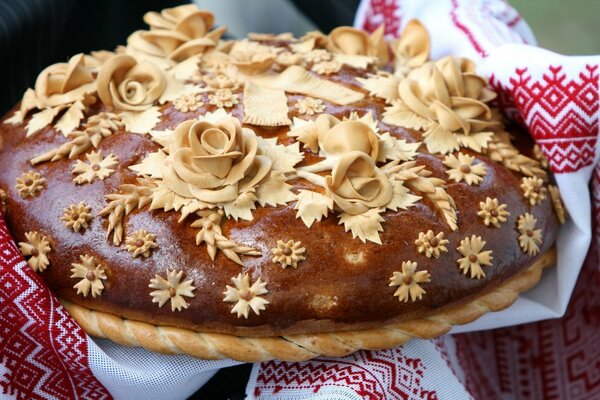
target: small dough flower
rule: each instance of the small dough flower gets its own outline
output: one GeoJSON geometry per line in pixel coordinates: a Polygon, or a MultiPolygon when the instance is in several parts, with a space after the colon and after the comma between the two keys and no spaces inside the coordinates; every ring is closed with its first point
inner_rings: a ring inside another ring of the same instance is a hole
{"type": "Polygon", "coordinates": [[[275,263],[280,263],[283,268],[290,266],[297,268],[298,263],[306,258],[304,255],[305,251],[305,247],[301,247],[301,242],[299,241],[295,242],[291,240],[284,242],[278,239],[276,248],[270,249],[274,256],[272,261],[275,263]]]}
{"type": "Polygon", "coordinates": [[[22,255],[27,258],[27,262],[35,272],[42,272],[49,266],[49,261],[47,255],[51,250],[51,246],[47,237],[38,232],[33,231],[25,233],[25,235],[27,242],[19,242],[19,249],[22,255]]]}
{"type": "Polygon", "coordinates": [[[322,113],[325,109],[325,105],[321,99],[317,99],[310,97],[299,98],[294,106],[298,111],[301,114],[309,115],[313,115],[318,113],[322,113]]]}
{"type": "Polygon", "coordinates": [[[118,158],[112,153],[105,158],[102,157],[102,151],[94,151],[85,155],[89,163],[84,162],[80,160],[77,160],[76,164],[71,173],[77,176],[72,180],[77,184],[91,183],[96,179],[103,180],[112,174],[115,170],[110,168],[118,164],[118,158]]]}
{"type": "Polygon", "coordinates": [[[183,271],[167,270],[167,280],[156,274],[155,277],[151,281],[149,288],[156,289],[150,293],[153,303],[158,303],[159,307],[162,307],[169,299],[171,303],[171,308],[173,312],[188,308],[188,304],[183,297],[184,296],[194,298],[193,290],[197,289],[193,286],[193,280],[191,279],[181,282],[183,271]]]}
{"type": "Polygon", "coordinates": [[[127,251],[131,253],[133,258],[141,255],[146,258],[150,256],[151,250],[159,246],[155,243],[156,235],[149,233],[145,230],[139,230],[134,232],[129,236],[127,236],[125,242],[127,251]]]}
{"type": "Polygon", "coordinates": [[[204,105],[204,103],[202,100],[202,95],[198,93],[188,93],[182,95],[173,101],[173,105],[176,110],[183,112],[191,112],[195,111],[204,105]]]}
{"type": "Polygon", "coordinates": [[[547,189],[543,185],[543,181],[541,178],[533,177],[524,177],[522,180],[521,189],[523,190],[525,198],[529,200],[529,202],[532,206],[540,203],[546,198],[545,194],[547,189]]]}
{"type": "Polygon", "coordinates": [[[92,218],[91,207],[82,202],[76,205],[74,204],[64,209],[64,213],[61,219],[64,223],[67,228],[71,228],[76,232],[83,228],[84,230],[88,228],[88,223],[92,218]]]}
{"type": "Polygon", "coordinates": [[[82,294],[86,298],[90,292],[93,298],[100,296],[102,291],[104,288],[103,280],[108,279],[104,268],[101,264],[97,264],[93,256],[85,255],[81,255],[80,258],[82,262],[80,263],[72,263],[73,268],[71,269],[72,275],[69,277],[80,279],[78,283],[73,286],[77,290],[77,294],[82,294]]]}
{"type": "Polygon", "coordinates": [[[220,108],[229,108],[239,103],[239,95],[234,93],[229,89],[217,89],[214,94],[209,94],[209,103],[216,106],[220,108]]]}
{"type": "Polygon", "coordinates": [[[459,152],[457,157],[452,154],[446,156],[443,162],[450,169],[446,171],[450,178],[456,182],[460,182],[464,180],[468,185],[479,184],[483,181],[483,176],[487,175],[487,169],[484,164],[480,163],[473,165],[474,157],[459,152]]]}
{"type": "Polygon", "coordinates": [[[399,286],[393,295],[398,297],[399,301],[408,302],[409,300],[413,301],[420,300],[426,291],[419,286],[420,283],[426,283],[430,282],[430,274],[425,270],[416,272],[417,264],[416,262],[407,261],[402,263],[401,272],[394,272],[390,280],[389,287],[399,286]]]}
{"type": "Polygon", "coordinates": [[[233,90],[238,88],[240,84],[235,74],[217,73],[213,75],[209,74],[202,76],[202,79],[210,89],[231,89],[233,90]]]}
{"type": "Polygon", "coordinates": [[[492,251],[481,251],[486,243],[480,236],[472,235],[470,238],[466,238],[461,241],[460,245],[457,249],[464,257],[458,260],[459,267],[465,276],[470,273],[471,278],[479,279],[486,276],[481,266],[488,266],[492,265],[492,251]]]}
{"type": "Polygon", "coordinates": [[[304,54],[304,60],[309,63],[318,63],[327,61],[331,60],[333,56],[332,53],[328,52],[327,50],[321,49],[316,49],[308,52],[304,54]]]}
{"type": "Polygon", "coordinates": [[[332,74],[337,72],[341,69],[342,65],[339,61],[333,60],[329,61],[325,61],[317,63],[312,66],[311,70],[319,74],[324,75],[332,74]]]}
{"type": "Polygon", "coordinates": [[[444,239],[444,232],[439,232],[436,236],[432,230],[428,230],[427,233],[419,233],[419,237],[415,242],[418,252],[426,255],[425,256],[429,258],[433,257],[438,258],[442,252],[446,252],[448,251],[445,245],[449,243],[448,239],[444,239]]]}
{"type": "Polygon", "coordinates": [[[511,214],[506,210],[507,204],[500,204],[497,198],[492,199],[487,197],[485,202],[480,202],[479,204],[481,209],[478,213],[478,216],[482,217],[486,226],[492,225],[499,229],[500,226],[500,222],[506,222],[507,218],[505,218],[511,214]]]}
{"type": "Polygon", "coordinates": [[[561,199],[560,192],[557,186],[553,185],[549,185],[548,187],[553,206],[555,212],[560,223],[563,224],[566,222],[566,212],[563,204],[561,199]]]}
{"type": "Polygon", "coordinates": [[[302,54],[297,53],[293,53],[289,51],[284,51],[280,53],[279,53],[276,58],[276,63],[280,65],[285,67],[298,64],[302,61],[303,57],[302,54]]]}
{"type": "Polygon", "coordinates": [[[520,233],[519,239],[519,243],[523,251],[529,255],[534,256],[539,252],[539,246],[542,242],[542,233],[541,229],[535,229],[535,225],[537,221],[535,217],[529,213],[525,213],[519,217],[517,225],[520,233]]]}
{"type": "Polygon", "coordinates": [[[20,177],[16,179],[16,188],[20,196],[24,198],[33,197],[44,188],[45,180],[38,172],[32,170],[28,172],[23,173],[20,177]]]}
{"type": "Polygon", "coordinates": [[[257,315],[259,315],[260,311],[265,309],[265,306],[270,302],[261,297],[261,295],[267,294],[266,283],[259,278],[255,283],[250,286],[250,278],[248,274],[239,273],[237,276],[231,279],[235,287],[227,285],[223,302],[232,302],[236,303],[230,313],[236,313],[239,319],[243,315],[247,320],[250,309],[257,315]]]}

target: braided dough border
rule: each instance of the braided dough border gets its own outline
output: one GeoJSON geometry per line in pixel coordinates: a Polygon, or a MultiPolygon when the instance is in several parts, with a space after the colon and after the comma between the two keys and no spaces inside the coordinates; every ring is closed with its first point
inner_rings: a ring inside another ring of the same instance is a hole
{"type": "Polygon", "coordinates": [[[142,347],[164,354],[187,354],[198,358],[211,360],[227,358],[247,362],[255,362],[276,359],[286,361],[304,361],[320,356],[340,357],[362,349],[374,350],[393,347],[403,344],[412,339],[430,339],[447,333],[453,326],[469,323],[486,313],[507,308],[517,299],[518,295],[536,285],[540,279],[543,269],[554,264],[557,251],[553,248],[545,253],[528,268],[505,281],[499,286],[467,303],[442,310],[426,317],[364,330],[326,333],[304,334],[270,337],[240,337],[226,334],[197,332],[187,329],[165,326],[159,326],[122,318],[108,313],[88,309],[61,299],[64,306],[87,333],[93,336],[109,339],[122,345],[142,347]]]}

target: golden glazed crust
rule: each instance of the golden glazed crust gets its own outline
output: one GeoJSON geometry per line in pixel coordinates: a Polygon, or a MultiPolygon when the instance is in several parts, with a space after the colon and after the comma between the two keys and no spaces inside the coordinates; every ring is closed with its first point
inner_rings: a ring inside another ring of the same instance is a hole
{"type": "Polygon", "coordinates": [[[386,44],[380,31],[368,36],[353,29],[336,29],[333,39],[314,32],[303,38],[258,36],[256,40],[219,41],[222,30],[210,30],[208,14],[189,7],[149,14],[150,31],[136,32],[126,47],[98,58],[75,56],[70,63],[84,79],[67,79],[59,90],[40,80],[44,92],[29,90],[0,126],[0,164],[0,193],[6,193],[5,219],[16,241],[26,243],[33,234],[46,239],[44,267],[37,270],[89,333],[164,352],[185,352],[205,358],[229,357],[251,361],[270,358],[305,359],[319,354],[338,355],[360,348],[379,348],[404,342],[410,335],[429,337],[511,303],[519,290],[499,290],[515,277],[536,275],[518,288],[530,287],[539,277],[539,272],[526,272],[547,265],[559,226],[554,209],[560,209],[559,194],[547,190],[554,179],[533,156],[532,141],[516,127],[505,128],[490,103],[494,96],[469,60],[454,57],[426,63],[430,44],[427,33],[417,21],[410,24],[398,43],[386,44]],[[335,337],[336,349],[328,352],[310,343],[312,337],[335,337]],[[451,310],[464,310],[426,332],[432,317],[451,310]],[[43,100],[54,93],[80,94],[59,105],[43,100]],[[342,65],[338,71],[314,71],[314,64],[326,61],[342,65]],[[374,339],[367,339],[372,332],[393,332],[374,339]],[[285,347],[290,336],[300,345],[285,347]],[[166,333],[179,339],[165,341],[166,333]]]}
{"type": "Polygon", "coordinates": [[[278,359],[284,361],[302,361],[321,356],[340,357],[361,349],[374,350],[387,348],[401,345],[412,339],[430,339],[447,333],[453,326],[471,322],[488,312],[498,311],[508,307],[516,300],[519,294],[535,286],[541,277],[543,269],[554,264],[556,260],[556,251],[553,247],[527,269],[510,278],[494,289],[483,293],[463,305],[445,308],[423,318],[407,320],[401,323],[387,324],[378,328],[334,333],[324,333],[293,335],[278,337],[245,337],[223,334],[198,332],[187,329],[155,325],[129,320],[107,313],[91,310],[65,300],[61,301],[73,317],[90,335],[110,339],[122,345],[141,347],[165,354],[185,354],[204,359],[217,359],[228,358],[246,362],[257,362],[278,359]]]}

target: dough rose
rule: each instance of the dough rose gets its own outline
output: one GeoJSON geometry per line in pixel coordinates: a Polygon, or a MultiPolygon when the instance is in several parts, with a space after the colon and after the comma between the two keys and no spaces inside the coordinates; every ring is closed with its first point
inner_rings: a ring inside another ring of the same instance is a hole
{"type": "Polygon", "coordinates": [[[370,156],[373,160],[377,159],[379,148],[378,139],[374,132],[368,125],[360,121],[354,120],[348,120],[340,122],[329,129],[319,131],[318,136],[319,145],[328,155],[337,154],[341,154],[352,151],[360,151],[370,156]]]}
{"type": "Polygon", "coordinates": [[[328,37],[328,49],[334,53],[376,57],[380,64],[385,64],[389,60],[388,47],[385,41],[382,27],[379,28],[370,35],[366,32],[359,29],[346,26],[338,27],[331,31],[328,37]]]}
{"type": "Polygon", "coordinates": [[[169,148],[169,156],[163,166],[162,171],[165,184],[178,195],[188,198],[195,198],[206,203],[215,204],[225,203],[235,200],[241,192],[251,189],[267,176],[272,166],[271,158],[257,154],[258,145],[256,135],[249,129],[242,127],[238,119],[230,117],[213,124],[207,122],[185,121],[178,126],[173,133],[173,141],[169,148]]]}
{"type": "Polygon", "coordinates": [[[92,93],[95,89],[94,78],[90,70],[86,67],[83,54],[78,54],[70,58],[69,63],[60,63],[54,64],[46,68],[39,74],[35,84],[35,95],[37,104],[37,108],[52,107],[72,103],[83,98],[86,93],[92,93]]]}
{"type": "Polygon", "coordinates": [[[409,74],[408,78],[400,83],[400,96],[411,110],[422,117],[436,122],[451,132],[462,130],[468,134],[471,130],[476,131],[489,125],[483,121],[491,119],[491,111],[485,103],[493,99],[495,95],[485,87],[487,83],[485,79],[475,74],[475,65],[472,61],[462,58],[445,57],[434,63],[427,64],[409,74]]]}
{"type": "Polygon", "coordinates": [[[343,154],[334,167],[330,176],[325,177],[325,190],[333,199],[336,205],[344,212],[354,215],[362,214],[372,208],[382,207],[389,203],[393,196],[393,189],[389,179],[375,164],[372,158],[363,152],[356,151],[343,154]]]}
{"type": "Polygon", "coordinates": [[[212,13],[198,9],[196,5],[189,4],[163,10],[159,13],[155,12],[149,12],[144,15],[144,20],[150,27],[150,31],[135,31],[128,39],[128,51],[135,55],[155,61],[166,59],[176,62],[180,62],[194,55],[203,53],[208,49],[215,46],[227,27],[220,27],[212,31],[210,29],[214,23],[214,17],[212,13]]]}
{"type": "Polygon", "coordinates": [[[158,100],[165,90],[167,82],[163,72],[156,66],[148,62],[139,62],[133,57],[126,55],[116,55],[105,62],[100,69],[97,79],[97,92],[104,104],[119,111],[143,111],[149,108],[158,100]]]}
{"type": "Polygon", "coordinates": [[[328,114],[320,114],[314,122],[314,124],[305,125],[290,132],[290,136],[294,136],[313,152],[317,153],[320,147],[327,155],[333,155],[340,154],[351,151],[361,151],[369,155],[376,161],[379,151],[379,145],[377,136],[370,126],[358,120],[351,120],[341,121],[337,118],[328,114]]]}

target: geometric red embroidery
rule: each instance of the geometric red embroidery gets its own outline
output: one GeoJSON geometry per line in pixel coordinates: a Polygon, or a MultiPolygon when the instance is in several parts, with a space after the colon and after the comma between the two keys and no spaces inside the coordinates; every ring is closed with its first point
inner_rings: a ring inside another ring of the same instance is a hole
{"type": "Polygon", "coordinates": [[[2,216],[0,217],[0,393],[9,394],[19,399],[39,399],[46,398],[69,399],[110,399],[111,395],[94,376],[89,368],[87,354],[87,339],[84,332],[67,313],[47,287],[23,259],[8,232],[2,216]]]}
{"type": "Polygon", "coordinates": [[[311,390],[316,394],[325,387],[332,389],[339,388],[341,399],[343,391],[351,390],[362,398],[373,399],[381,399],[396,398],[410,400],[424,399],[431,400],[437,400],[436,392],[423,388],[421,382],[424,372],[424,367],[421,359],[405,357],[402,353],[402,348],[396,348],[378,351],[359,351],[349,356],[340,359],[322,358],[300,363],[295,363],[274,361],[264,362],[260,365],[254,395],[259,398],[263,396],[290,395],[297,390],[311,390]]]}
{"type": "MultiPolygon", "coordinates": [[[[522,120],[544,153],[554,173],[573,172],[593,162],[599,126],[599,65],[588,65],[576,75],[569,74],[575,78],[568,79],[561,65],[549,67],[539,80],[533,80],[528,72],[528,68],[517,68],[514,76],[510,78],[507,87],[495,87],[500,91],[506,91],[512,99],[512,104],[518,111],[522,120]]],[[[502,100],[507,103],[506,97],[502,100]]]]}
{"type": "Polygon", "coordinates": [[[385,24],[385,33],[386,37],[399,37],[401,23],[400,8],[398,0],[370,0],[369,4],[366,11],[362,29],[368,32],[374,32],[381,24],[385,24]]]}

